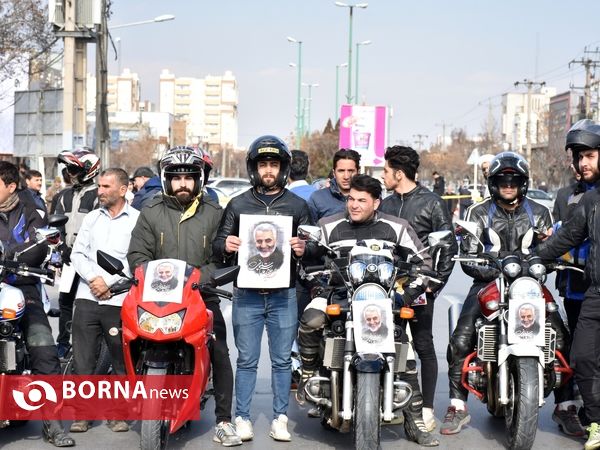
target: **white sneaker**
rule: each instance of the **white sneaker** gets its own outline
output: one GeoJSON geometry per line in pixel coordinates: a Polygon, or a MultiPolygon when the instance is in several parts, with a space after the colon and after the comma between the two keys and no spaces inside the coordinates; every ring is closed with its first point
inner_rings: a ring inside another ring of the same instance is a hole
{"type": "Polygon", "coordinates": [[[277,418],[272,421],[271,430],[269,436],[277,441],[284,441],[288,442],[291,441],[291,434],[288,432],[287,427],[288,419],[286,415],[281,414],[277,418]]]}
{"type": "Polygon", "coordinates": [[[235,427],[231,423],[221,421],[215,428],[215,434],[212,441],[220,443],[224,446],[227,447],[242,445],[242,441],[236,431],[235,427]]]}
{"type": "Polygon", "coordinates": [[[235,418],[235,425],[237,434],[241,439],[243,441],[248,441],[252,440],[254,436],[252,424],[250,420],[242,418],[243,417],[239,416],[235,418]]]}
{"type": "Polygon", "coordinates": [[[423,418],[425,426],[428,432],[432,432],[436,427],[436,423],[433,409],[431,408],[426,408],[424,407],[422,411],[423,418]]]}

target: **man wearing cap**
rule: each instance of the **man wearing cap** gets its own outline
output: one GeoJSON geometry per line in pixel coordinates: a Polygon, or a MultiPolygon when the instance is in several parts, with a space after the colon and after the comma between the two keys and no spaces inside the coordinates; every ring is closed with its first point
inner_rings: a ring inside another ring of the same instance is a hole
{"type": "Polygon", "coordinates": [[[149,167],[143,166],[136,169],[133,176],[134,186],[137,191],[131,204],[133,208],[140,210],[156,195],[160,193],[162,188],[160,180],[149,167]]]}

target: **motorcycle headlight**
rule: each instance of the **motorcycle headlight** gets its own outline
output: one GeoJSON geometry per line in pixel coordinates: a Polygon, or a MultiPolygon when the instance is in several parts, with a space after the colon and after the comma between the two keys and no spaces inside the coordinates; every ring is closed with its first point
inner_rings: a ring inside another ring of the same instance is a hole
{"type": "Polygon", "coordinates": [[[537,279],[541,279],[546,273],[546,267],[544,266],[540,257],[532,257],[529,261],[529,267],[528,271],[531,276],[537,279]]]}
{"type": "Polygon", "coordinates": [[[511,278],[515,278],[520,274],[522,269],[519,258],[516,256],[508,256],[503,260],[502,265],[502,269],[505,275],[511,278]]]}
{"type": "Polygon", "coordinates": [[[355,285],[362,283],[367,265],[364,263],[359,261],[351,263],[348,267],[348,274],[350,282],[355,285]]]}
{"type": "Polygon", "coordinates": [[[389,298],[387,293],[385,289],[380,286],[376,284],[371,283],[367,283],[362,285],[356,289],[352,297],[352,301],[371,301],[384,300],[389,298]]]}
{"type": "Polygon", "coordinates": [[[378,265],[378,270],[379,280],[381,284],[387,287],[390,287],[393,281],[394,273],[395,269],[393,264],[389,262],[385,262],[378,265]]]}
{"type": "Polygon", "coordinates": [[[543,298],[542,290],[539,283],[535,280],[531,278],[527,277],[523,277],[513,282],[509,289],[509,298],[532,299],[536,299],[543,298]]]}
{"type": "Polygon", "coordinates": [[[164,317],[158,317],[138,307],[138,324],[141,329],[151,334],[155,333],[157,330],[161,330],[165,334],[170,334],[178,332],[181,328],[185,314],[185,310],[179,311],[164,317]]]}

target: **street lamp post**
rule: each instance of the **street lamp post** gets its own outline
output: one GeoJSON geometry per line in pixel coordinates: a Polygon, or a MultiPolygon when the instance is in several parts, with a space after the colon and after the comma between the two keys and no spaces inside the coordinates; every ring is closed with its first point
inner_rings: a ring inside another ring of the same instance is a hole
{"type": "Polygon", "coordinates": [[[355,7],[365,9],[368,5],[368,3],[361,3],[352,5],[337,1],[336,0],[335,5],[341,7],[349,7],[349,34],[348,57],[348,83],[346,99],[349,105],[352,101],[351,81],[352,77],[352,28],[353,10],[355,7]]]}
{"type": "Polygon", "coordinates": [[[335,123],[336,125],[339,119],[339,68],[346,67],[348,63],[344,63],[336,65],[336,74],[335,95],[335,123]]]}
{"type": "Polygon", "coordinates": [[[302,41],[296,39],[288,36],[287,39],[289,42],[298,44],[298,51],[297,74],[297,97],[296,120],[296,145],[299,150],[301,147],[301,141],[303,133],[302,129],[303,125],[301,107],[301,93],[302,79],[301,72],[302,50],[302,41]]]}
{"type": "Polygon", "coordinates": [[[109,133],[107,106],[107,75],[108,39],[109,31],[113,29],[173,20],[176,17],[172,15],[164,15],[158,16],[153,19],[112,26],[109,27],[107,21],[108,9],[106,5],[106,0],[101,0],[101,10],[102,14],[101,21],[96,34],[96,132],[96,152],[100,158],[102,167],[106,168],[110,166],[109,143],[110,138],[109,133]]]}
{"type": "Polygon", "coordinates": [[[311,114],[312,92],[312,88],[315,87],[319,87],[318,83],[309,84],[305,83],[302,83],[302,85],[307,87],[308,88],[307,107],[307,131],[310,137],[311,127],[311,114]]]}
{"type": "Polygon", "coordinates": [[[364,41],[356,43],[356,69],[355,86],[355,90],[356,104],[359,104],[360,99],[359,96],[359,49],[361,45],[369,45],[372,43],[369,39],[364,41]]]}

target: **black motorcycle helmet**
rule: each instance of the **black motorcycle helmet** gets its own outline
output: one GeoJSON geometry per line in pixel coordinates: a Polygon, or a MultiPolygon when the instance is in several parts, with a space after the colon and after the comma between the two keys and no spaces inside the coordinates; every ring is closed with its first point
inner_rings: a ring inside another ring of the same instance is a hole
{"type": "Polygon", "coordinates": [[[567,133],[565,150],[572,150],[573,166],[578,173],[580,173],[579,164],[579,152],[583,150],[596,150],[600,149],[600,125],[589,119],[583,119],[574,124],[567,133]]]}
{"type": "Polygon", "coordinates": [[[279,174],[276,181],[275,186],[281,188],[285,188],[290,171],[291,157],[291,153],[286,144],[280,138],[270,135],[266,135],[258,138],[250,145],[247,155],[246,162],[248,175],[252,186],[257,187],[262,185],[258,174],[257,165],[258,161],[271,159],[280,160],[280,165],[279,174]]]}
{"type": "Polygon", "coordinates": [[[158,162],[158,169],[164,194],[172,196],[171,177],[177,175],[192,175],[196,181],[192,195],[195,197],[199,195],[206,181],[204,177],[205,163],[202,156],[198,150],[190,147],[180,146],[168,149],[158,162]]]}
{"type": "Polygon", "coordinates": [[[517,182],[518,191],[517,192],[517,200],[523,199],[527,193],[529,181],[529,165],[523,157],[513,152],[502,152],[494,157],[490,163],[488,179],[488,187],[491,197],[495,200],[502,200],[499,191],[499,182],[503,179],[511,178],[517,182]]]}

